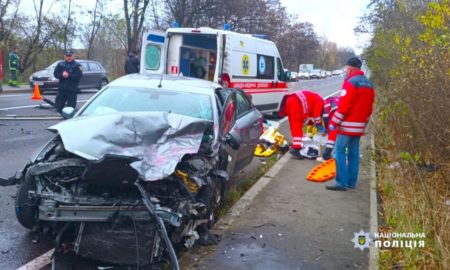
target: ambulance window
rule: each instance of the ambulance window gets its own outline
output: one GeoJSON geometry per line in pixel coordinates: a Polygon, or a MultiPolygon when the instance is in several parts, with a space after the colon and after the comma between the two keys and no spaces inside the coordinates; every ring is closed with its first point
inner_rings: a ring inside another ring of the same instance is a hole
{"type": "Polygon", "coordinates": [[[160,46],[150,44],[146,47],[145,56],[145,65],[146,69],[153,70],[158,70],[160,66],[160,60],[161,50],[160,46]]]}
{"type": "Polygon", "coordinates": [[[244,93],[238,92],[236,92],[237,110],[237,118],[239,118],[246,114],[252,109],[252,105],[249,101],[244,95],[244,93]]]}
{"type": "Polygon", "coordinates": [[[274,79],[274,57],[263,55],[259,55],[258,53],[257,58],[258,64],[257,73],[257,78],[260,79],[274,79]]]}
{"type": "Polygon", "coordinates": [[[284,71],[280,58],[277,58],[277,77],[278,81],[284,81],[284,71]]]}

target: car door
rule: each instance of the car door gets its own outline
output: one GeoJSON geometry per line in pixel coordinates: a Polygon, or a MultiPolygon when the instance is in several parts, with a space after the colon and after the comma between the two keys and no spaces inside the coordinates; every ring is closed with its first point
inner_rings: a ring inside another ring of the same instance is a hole
{"type": "Polygon", "coordinates": [[[80,63],[82,67],[82,71],[83,73],[81,78],[79,82],[79,89],[83,89],[92,88],[92,72],[90,71],[88,63],[83,61],[84,62],[80,62],[80,63]]]}
{"type": "Polygon", "coordinates": [[[142,47],[141,50],[140,73],[145,74],[160,74],[165,73],[166,58],[167,52],[167,40],[166,33],[158,31],[150,31],[143,35],[142,47]]]}
{"type": "Polygon", "coordinates": [[[91,72],[92,80],[92,88],[97,88],[101,83],[104,77],[104,73],[100,66],[97,63],[93,62],[89,62],[89,67],[91,72]]]}
{"type": "Polygon", "coordinates": [[[241,139],[241,147],[236,152],[236,165],[234,169],[236,172],[242,169],[252,161],[255,148],[259,140],[260,135],[262,134],[263,128],[262,124],[263,120],[262,115],[251,102],[250,98],[243,91],[236,89],[236,121],[235,128],[241,139]]]}

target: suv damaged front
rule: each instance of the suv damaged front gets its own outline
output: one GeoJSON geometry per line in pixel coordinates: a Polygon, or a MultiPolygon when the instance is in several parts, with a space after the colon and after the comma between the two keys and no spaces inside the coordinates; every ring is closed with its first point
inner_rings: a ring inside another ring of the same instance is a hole
{"type": "Polygon", "coordinates": [[[197,239],[207,240],[209,227],[214,221],[214,213],[221,201],[228,176],[225,171],[227,158],[224,142],[217,138],[218,127],[211,121],[165,112],[135,112],[131,113],[117,113],[88,117],[77,117],[48,128],[57,134],[25,168],[19,176],[21,183],[16,196],[16,216],[23,226],[40,234],[48,233],[55,239],[56,247],[55,257],[59,254],[75,254],[98,261],[121,265],[158,265],[170,262],[173,269],[179,268],[173,245],[191,247],[197,239]]]}

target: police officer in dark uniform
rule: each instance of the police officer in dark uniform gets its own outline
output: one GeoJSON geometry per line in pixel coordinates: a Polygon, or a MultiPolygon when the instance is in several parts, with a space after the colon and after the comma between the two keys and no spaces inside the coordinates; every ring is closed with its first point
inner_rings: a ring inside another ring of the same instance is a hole
{"type": "Polygon", "coordinates": [[[76,108],[77,99],[78,87],[79,82],[82,76],[82,71],[81,66],[74,58],[73,50],[69,49],[64,52],[64,60],[59,62],[54,71],[54,77],[59,79],[58,93],[56,97],[55,104],[57,111],[61,113],[67,102],[67,106],[70,107],[76,108]]]}

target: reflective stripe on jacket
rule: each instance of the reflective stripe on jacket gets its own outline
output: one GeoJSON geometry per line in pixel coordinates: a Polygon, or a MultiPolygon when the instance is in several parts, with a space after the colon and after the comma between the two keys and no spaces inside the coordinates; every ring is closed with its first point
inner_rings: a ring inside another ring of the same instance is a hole
{"type": "Polygon", "coordinates": [[[285,106],[287,97],[293,95],[297,97],[300,102],[303,113],[303,119],[311,118],[317,124],[321,124],[321,116],[324,104],[323,98],[318,94],[310,91],[303,90],[285,95],[282,100],[280,105],[279,116],[286,116],[287,114],[285,106]]]}

